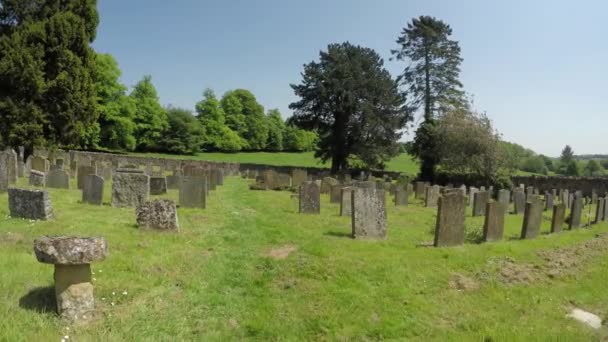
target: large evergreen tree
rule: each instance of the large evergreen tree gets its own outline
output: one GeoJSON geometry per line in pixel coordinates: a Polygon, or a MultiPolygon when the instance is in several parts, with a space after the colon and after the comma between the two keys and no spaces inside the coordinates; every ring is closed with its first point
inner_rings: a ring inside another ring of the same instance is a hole
{"type": "Polygon", "coordinates": [[[405,93],[409,100],[408,105],[413,112],[423,107],[424,120],[418,129],[411,152],[421,160],[421,178],[432,180],[438,160],[436,156],[437,145],[433,133],[435,129],[435,114],[442,109],[451,110],[462,106],[466,103],[459,78],[461,61],[459,42],[450,39],[452,32],[451,27],[442,21],[428,16],[421,16],[412,20],[397,39],[398,49],[392,51],[395,59],[408,63],[398,80],[405,88],[405,93]]]}
{"type": "Polygon", "coordinates": [[[348,169],[348,157],[357,157],[370,167],[382,167],[384,162],[398,153],[398,141],[401,136],[400,131],[411,118],[404,106],[404,97],[398,93],[398,86],[384,67],[383,59],[373,50],[347,43],[329,45],[327,51],[322,51],[318,62],[312,62],[304,66],[302,84],[291,86],[300,100],[291,104],[290,108],[294,110],[294,115],[290,121],[302,128],[316,130],[321,135],[316,156],[325,161],[331,160],[333,173],[348,169]]]}
{"type": "Polygon", "coordinates": [[[30,148],[35,145],[57,145],[67,147],[84,147],[94,145],[98,139],[97,110],[95,95],[94,72],[95,54],[90,45],[95,38],[99,20],[95,0],[0,0],[0,145],[24,145],[30,148]]]}
{"type": "Polygon", "coordinates": [[[142,150],[152,150],[156,148],[157,144],[163,133],[169,126],[165,109],[160,104],[156,89],[152,83],[151,76],[147,75],[140,81],[136,84],[130,95],[134,102],[136,107],[135,121],[135,134],[137,142],[137,149],[142,150]]]}
{"type": "Polygon", "coordinates": [[[224,112],[214,92],[210,89],[206,89],[203,93],[204,99],[196,104],[196,110],[198,119],[201,123],[203,132],[202,145],[205,150],[216,150],[230,152],[236,152],[242,149],[243,142],[239,135],[227,126],[224,112]]]}

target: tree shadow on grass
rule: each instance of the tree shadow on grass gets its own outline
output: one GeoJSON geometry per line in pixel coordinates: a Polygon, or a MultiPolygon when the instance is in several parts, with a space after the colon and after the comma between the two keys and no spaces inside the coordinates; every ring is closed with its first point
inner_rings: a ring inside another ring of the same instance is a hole
{"type": "Polygon", "coordinates": [[[46,287],[40,287],[30,290],[27,294],[20,298],[19,302],[19,306],[24,309],[35,311],[41,313],[55,313],[56,309],[56,301],[55,290],[53,286],[48,286],[46,287]]]}
{"type": "Polygon", "coordinates": [[[352,233],[340,232],[334,231],[330,231],[323,234],[326,236],[329,236],[343,238],[348,238],[352,239],[352,233]]]}

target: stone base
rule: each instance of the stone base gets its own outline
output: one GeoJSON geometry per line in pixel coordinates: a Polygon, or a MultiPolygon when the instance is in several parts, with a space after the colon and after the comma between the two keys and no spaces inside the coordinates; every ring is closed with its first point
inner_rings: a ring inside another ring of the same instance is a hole
{"type": "Polygon", "coordinates": [[[71,321],[85,321],[93,317],[94,303],[93,286],[91,282],[91,273],[89,264],[83,265],[55,265],[55,271],[54,275],[55,281],[55,289],[58,314],[64,319],[71,321]]]}

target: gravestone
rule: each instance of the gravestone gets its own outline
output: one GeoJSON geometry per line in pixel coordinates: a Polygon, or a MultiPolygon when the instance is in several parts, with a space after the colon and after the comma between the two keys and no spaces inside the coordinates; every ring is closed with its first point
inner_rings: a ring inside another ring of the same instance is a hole
{"type": "Polygon", "coordinates": [[[210,174],[213,179],[213,181],[216,185],[221,186],[224,184],[224,174],[222,169],[217,168],[211,170],[210,174]]]}
{"type": "Polygon", "coordinates": [[[513,193],[514,210],[514,214],[523,214],[525,211],[526,197],[524,192],[518,189],[516,189],[513,193]]]}
{"type": "Polygon", "coordinates": [[[324,194],[328,193],[331,191],[331,187],[339,184],[339,181],[337,179],[330,177],[324,177],[322,180],[320,192],[324,194]]]}
{"type": "Polygon", "coordinates": [[[300,185],[299,190],[299,213],[304,214],[320,214],[320,188],[317,183],[310,181],[305,181],[300,185]]]}
{"type": "Polygon", "coordinates": [[[407,206],[408,204],[408,200],[409,194],[406,190],[401,187],[397,187],[394,194],[394,200],[395,206],[407,206]]]}
{"type": "Polygon", "coordinates": [[[9,207],[10,215],[14,218],[20,218],[36,220],[50,220],[53,216],[53,212],[50,199],[47,191],[39,190],[30,190],[14,188],[8,188],[9,207]]]}
{"type": "Polygon", "coordinates": [[[341,199],[341,191],[343,186],[341,185],[332,185],[330,189],[330,203],[340,203],[341,199]]]}
{"type": "Polygon", "coordinates": [[[440,196],[440,190],[439,186],[435,185],[436,186],[431,186],[426,188],[425,203],[425,207],[437,207],[439,198],[440,196]]]}
{"type": "Polygon", "coordinates": [[[372,188],[364,188],[356,187],[352,189],[351,198],[352,211],[351,213],[352,223],[352,234],[353,238],[375,238],[382,239],[386,238],[387,232],[385,202],[381,199],[385,196],[383,190],[379,190],[372,188]]]}
{"type": "Polygon", "coordinates": [[[527,201],[530,197],[530,196],[534,195],[534,187],[530,186],[526,187],[525,190],[526,199],[527,201]]]}
{"type": "Polygon", "coordinates": [[[45,173],[49,167],[48,165],[48,161],[44,158],[37,156],[35,156],[31,158],[31,164],[30,166],[31,170],[35,170],[40,172],[45,173]]]}
{"type": "Polygon", "coordinates": [[[595,224],[600,223],[605,220],[604,216],[605,206],[605,199],[603,198],[598,198],[596,201],[597,205],[596,209],[595,224]]]}
{"type": "Polygon", "coordinates": [[[341,190],[340,214],[340,216],[351,216],[352,212],[352,190],[353,188],[349,186],[350,187],[343,187],[341,190]]]}
{"type": "MultiPolygon", "coordinates": [[[[583,199],[581,198],[577,198],[572,200],[571,212],[570,217],[570,222],[569,227],[571,230],[577,228],[581,226],[582,215],[583,203],[583,199]]],[[[571,197],[573,197],[573,194],[571,194],[571,197]]]]}
{"type": "Polygon", "coordinates": [[[97,168],[97,175],[102,177],[105,180],[110,180],[112,176],[112,170],[111,166],[102,166],[97,168]]]}
{"type": "Polygon", "coordinates": [[[277,183],[275,187],[272,189],[277,190],[282,190],[291,188],[292,184],[290,175],[285,173],[277,173],[277,177],[276,179],[277,183]]]}
{"type": "Polygon", "coordinates": [[[415,198],[418,199],[423,199],[425,195],[426,188],[426,184],[424,182],[418,181],[417,183],[416,181],[414,186],[415,192],[415,198]]]}
{"type": "Polygon", "coordinates": [[[167,193],[167,182],[165,177],[160,177],[152,176],[154,177],[150,177],[150,195],[162,195],[167,193]]]}
{"type": "Polygon", "coordinates": [[[78,189],[82,189],[84,185],[84,181],[87,176],[96,174],[96,170],[95,167],[89,166],[78,166],[77,173],[77,187],[78,189]]]}
{"type": "Polygon", "coordinates": [[[46,177],[46,187],[50,188],[65,189],[69,189],[69,176],[67,172],[60,169],[49,171],[46,177]]]}
{"type": "Polygon", "coordinates": [[[480,191],[475,193],[474,199],[472,216],[476,217],[479,216],[485,216],[486,206],[490,199],[489,193],[486,191],[480,191]]]}
{"type": "Polygon", "coordinates": [[[206,177],[195,176],[187,177],[182,177],[179,192],[179,203],[180,207],[189,208],[206,208],[206,177]]]}
{"type": "Polygon", "coordinates": [[[104,178],[97,175],[89,175],[85,177],[84,185],[82,191],[82,202],[95,205],[102,205],[103,201],[104,185],[104,178]]]}
{"type": "Polygon", "coordinates": [[[497,200],[500,204],[502,204],[505,209],[505,213],[506,213],[509,207],[511,194],[509,190],[505,189],[501,189],[500,191],[499,189],[497,200]]]}
{"type": "Polygon", "coordinates": [[[604,198],[604,220],[607,221],[608,221],[608,196],[607,194],[604,198]]]}
{"type": "Polygon", "coordinates": [[[179,189],[179,186],[181,182],[181,176],[177,175],[169,175],[171,176],[167,176],[166,179],[167,189],[173,189],[171,190],[179,189]]]}
{"type": "Polygon", "coordinates": [[[554,233],[558,233],[562,231],[563,229],[563,225],[565,221],[566,209],[566,205],[563,203],[558,203],[553,206],[553,211],[551,227],[551,232],[554,233]]]}
{"type": "Polygon", "coordinates": [[[308,181],[308,175],[306,170],[300,169],[295,169],[293,170],[292,171],[292,183],[294,187],[298,187],[303,184],[303,183],[308,181]]]}
{"type": "Polygon", "coordinates": [[[560,201],[565,205],[568,210],[570,208],[569,197],[569,191],[566,189],[561,191],[560,201]]]}
{"type": "Polygon", "coordinates": [[[136,207],[148,201],[150,192],[150,177],[141,170],[135,169],[117,169],[113,177],[112,186],[112,206],[117,207],[136,207]]]}
{"type": "Polygon", "coordinates": [[[548,192],[546,192],[545,195],[545,210],[552,210],[554,205],[554,197],[552,193],[548,192]]]}
{"type": "Polygon", "coordinates": [[[526,202],[524,217],[521,236],[522,239],[533,239],[537,237],[540,233],[540,229],[542,221],[542,215],[543,209],[541,200],[532,199],[526,202]]]}
{"type": "Polygon", "coordinates": [[[477,192],[480,190],[474,187],[470,187],[469,192],[468,200],[468,204],[467,205],[472,207],[474,204],[474,199],[477,192]]]}
{"type": "Polygon", "coordinates": [[[37,171],[38,170],[32,170],[30,171],[29,180],[29,185],[35,187],[44,187],[46,182],[45,179],[45,173],[37,171]]]}
{"type": "Polygon", "coordinates": [[[484,228],[483,237],[484,241],[487,242],[497,241],[502,239],[504,230],[504,224],[506,208],[503,203],[496,201],[489,201],[486,205],[484,228]]]}
{"type": "Polygon", "coordinates": [[[158,199],[156,200],[146,202],[137,206],[136,211],[136,220],[138,228],[146,228],[160,230],[179,231],[179,226],[176,205],[174,201],[165,199],[158,199]]]}
{"type": "Polygon", "coordinates": [[[8,184],[16,184],[19,173],[18,170],[18,157],[16,152],[9,148],[0,153],[0,191],[6,191],[8,187],[8,184]]]}
{"type": "Polygon", "coordinates": [[[462,245],[464,240],[465,208],[466,210],[465,197],[459,192],[451,192],[439,198],[438,211],[436,222],[434,244],[435,247],[446,247],[462,245]]]}
{"type": "Polygon", "coordinates": [[[572,209],[573,203],[575,199],[575,194],[570,193],[568,199],[568,206],[571,210],[572,209]]]}

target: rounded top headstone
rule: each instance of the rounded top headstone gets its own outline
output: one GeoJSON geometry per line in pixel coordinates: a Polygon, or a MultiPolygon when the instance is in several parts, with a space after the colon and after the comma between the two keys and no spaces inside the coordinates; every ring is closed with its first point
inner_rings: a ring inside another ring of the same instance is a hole
{"type": "Polygon", "coordinates": [[[34,245],[34,250],[38,261],[42,263],[66,265],[74,265],[89,264],[95,261],[104,260],[107,253],[107,244],[105,238],[101,237],[92,237],[88,238],[60,236],[45,236],[35,240],[34,245]]]}

